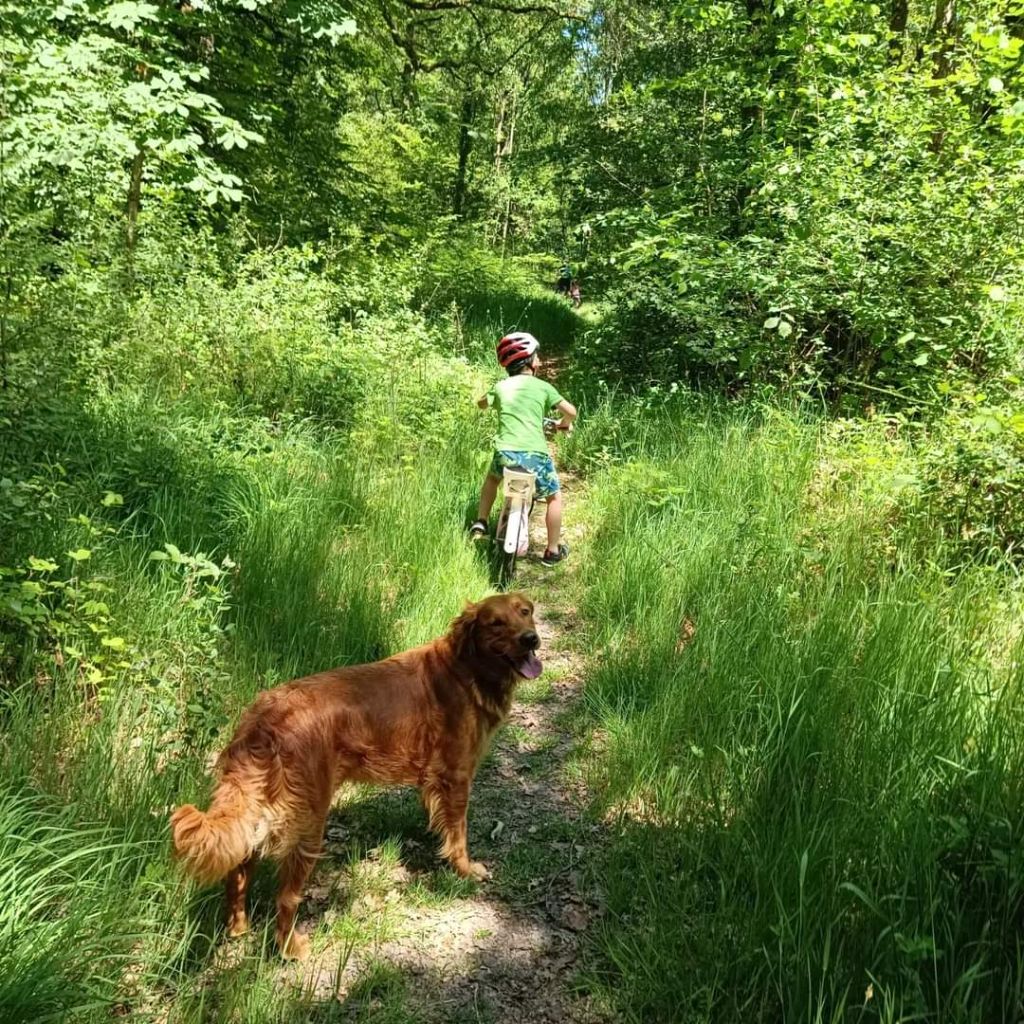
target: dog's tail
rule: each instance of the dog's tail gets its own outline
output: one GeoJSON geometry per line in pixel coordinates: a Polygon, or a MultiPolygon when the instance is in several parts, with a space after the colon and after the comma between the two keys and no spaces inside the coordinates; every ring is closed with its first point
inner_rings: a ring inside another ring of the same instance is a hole
{"type": "Polygon", "coordinates": [[[245,788],[226,777],[217,788],[209,810],[204,812],[189,804],[178,808],[170,818],[175,852],[187,872],[202,883],[210,884],[222,878],[233,868],[245,861],[256,850],[260,812],[259,805],[249,798],[245,788]]]}

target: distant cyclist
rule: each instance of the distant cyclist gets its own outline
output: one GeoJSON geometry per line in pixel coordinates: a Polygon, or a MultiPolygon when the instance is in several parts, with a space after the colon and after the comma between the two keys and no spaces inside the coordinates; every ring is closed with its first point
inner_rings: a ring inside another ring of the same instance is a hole
{"type": "Polygon", "coordinates": [[[540,365],[538,340],[527,332],[515,332],[503,337],[497,344],[497,358],[508,374],[507,378],[496,383],[477,403],[480,408],[494,407],[498,414],[498,429],[495,440],[495,451],[481,490],[477,520],[470,526],[473,537],[487,536],[489,517],[505,467],[524,470],[536,474],[535,492],[538,499],[547,501],[546,517],[547,546],[542,559],[543,566],[554,566],[568,556],[568,546],[561,541],[562,499],[559,482],[544,433],[544,418],[557,409],[562,415],[556,429],[569,430],[577,414],[575,407],[561,396],[553,385],[534,376],[540,365]]]}
{"type": "Polygon", "coordinates": [[[573,275],[571,267],[568,263],[560,268],[555,290],[560,294],[568,296],[573,279],[573,275]]]}

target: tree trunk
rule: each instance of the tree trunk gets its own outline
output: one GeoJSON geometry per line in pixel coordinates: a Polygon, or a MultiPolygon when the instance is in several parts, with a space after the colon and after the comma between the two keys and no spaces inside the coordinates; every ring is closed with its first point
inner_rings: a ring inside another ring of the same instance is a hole
{"type": "MultiPolygon", "coordinates": [[[[756,64],[766,53],[765,41],[766,30],[765,21],[768,16],[763,0],[746,0],[746,11],[751,24],[751,37],[750,53],[756,64]]],[[[752,128],[763,121],[763,108],[758,104],[750,104],[742,107],[741,115],[746,125],[752,128]]]]}
{"type": "MultiPolygon", "coordinates": [[[[750,24],[751,37],[749,51],[755,73],[761,72],[761,62],[771,48],[767,40],[768,29],[766,23],[769,16],[763,0],[745,0],[746,11],[750,24]]],[[[741,119],[748,144],[752,149],[755,133],[764,126],[764,111],[762,105],[755,103],[748,103],[741,107],[741,119]]],[[[740,181],[735,190],[736,219],[735,231],[742,234],[743,228],[741,222],[743,211],[752,190],[750,183],[740,181]]]]}
{"type": "Polygon", "coordinates": [[[0,307],[0,390],[6,390],[9,386],[9,347],[10,343],[8,325],[8,311],[11,307],[13,298],[13,275],[10,266],[5,265],[3,269],[4,285],[4,296],[3,303],[0,307]]]}
{"type": "MultiPolygon", "coordinates": [[[[936,0],[935,11],[930,33],[935,41],[935,48],[933,62],[933,77],[938,82],[948,77],[952,70],[952,61],[951,50],[955,40],[957,15],[956,0],[936,0]]],[[[936,154],[940,153],[943,147],[946,129],[938,128],[932,134],[930,149],[936,154]]],[[[941,89],[942,85],[935,85],[935,89],[941,89]]]]}
{"type": "Polygon", "coordinates": [[[505,137],[504,133],[505,117],[510,93],[506,91],[501,94],[495,124],[495,145],[494,168],[496,175],[500,174],[503,155],[505,137]]]}
{"type": "Polygon", "coordinates": [[[955,37],[956,21],[956,0],[936,0],[936,6],[931,32],[937,43],[937,47],[934,60],[934,77],[939,80],[948,77],[952,69],[952,62],[949,48],[955,37]]]}
{"type": "Polygon", "coordinates": [[[512,204],[511,194],[509,193],[506,199],[502,228],[501,251],[502,259],[506,257],[506,253],[511,222],[512,204]]]}
{"type": "Polygon", "coordinates": [[[458,217],[463,217],[466,197],[468,162],[473,140],[471,133],[476,104],[473,94],[468,92],[464,94],[461,109],[458,148],[458,164],[457,175],[453,192],[453,213],[458,217]]]}
{"type": "MultiPolygon", "coordinates": [[[[513,151],[519,111],[519,91],[506,91],[502,95],[495,127],[495,172],[500,173],[503,161],[511,156],[513,151]]],[[[524,87],[528,84],[528,73],[524,73],[522,77],[522,83],[524,87]]]]}
{"type": "MultiPolygon", "coordinates": [[[[511,103],[509,116],[507,124],[507,130],[504,142],[502,154],[503,157],[510,160],[513,152],[519,111],[519,99],[518,95],[514,93],[511,98],[511,103]]],[[[524,74],[524,84],[526,77],[524,74]]]]}
{"type": "Polygon", "coordinates": [[[137,223],[141,202],[142,179],[144,162],[144,156],[142,146],[137,143],[137,151],[131,163],[128,191],[126,205],[126,247],[130,254],[134,249],[137,236],[137,223]]]}
{"type": "Polygon", "coordinates": [[[904,47],[904,39],[907,28],[909,16],[909,0],[891,0],[888,51],[890,64],[898,64],[902,60],[904,47]]]}

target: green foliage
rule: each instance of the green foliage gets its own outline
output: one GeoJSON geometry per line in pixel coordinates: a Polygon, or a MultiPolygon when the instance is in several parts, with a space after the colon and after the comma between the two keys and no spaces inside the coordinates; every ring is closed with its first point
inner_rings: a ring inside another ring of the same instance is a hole
{"type": "Polygon", "coordinates": [[[999,408],[977,400],[969,408],[960,410],[933,425],[930,443],[924,453],[920,485],[920,502],[932,527],[948,539],[952,546],[966,558],[998,559],[1008,555],[1019,561],[1024,543],[1024,416],[1018,405],[999,408]]]}
{"type": "MultiPolygon", "coordinates": [[[[0,671],[1,767],[28,824],[11,824],[9,848],[0,849],[0,874],[27,880],[35,832],[83,855],[69,866],[61,853],[52,879],[41,870],[38,887],[9,905],[11,945],[5,967],[4,1006],[26,1021],[75,1009],[84,1020],[109,1016],[115,1006],[142,1008],[169,986],[184,989],[176,1009],[189,1013],[191,986],[184,972],[209,964],[218,902],[185,899],[166,850],[166,809],[206,790],[205,764],[259,688],[328,666],[370,660],[437,635],[468,599],[487,590],[487,572],[463,537],[467,498],[478,484],[485,439],[465,424],[471,396],[482,383],[465,361],[445,355],[446,338],[408,308],[353,315],[348,285],[312,272],[313,255],[286,252],[238,266],[234,286],[186,277],[118,305],[101,344],[80,343],[75,361],[34,377],[26,372],[0,398],[6,429],[0,449],[0,671]],[[58,818],[26,797],[30,786],[67,806],[58,818]],[[102,855],[90,853],[95,819],[111,823],[102,855]],[[46,401],[54,377],[60,380],[60,402],[46,401]]],[[[84,332],[112,306],[102,295],[78,308],[84,332]]],[[[263,1001],[279,999],[269,980],[263,1001]]]]}
{"type": "Polygon", "coordinates": [[[0,949],[0,1003],[9,1022],[29,1022],[79,1009],[104,998],[120,961],[127,953],[138,921],[132,918],[125,897],[144,863],[146,851],[142,845],[97,824],[77,822],[73,814],[5,777],[0,787],[0,896],[6,940],[0,949]]]}
{"type": "MultiPolygon", "coordinates": [[[[571,356],[560,383],[583,408],[579,430],[559,443],[564,466],[588,478],[587,496],[566,517],[589,516],[580,607],[594,661],[586,683],[600,810],[616,827],[596,869],[608,912],[593,933],[593,979],[623,1019],[838,1019],[849,1014],[983,1021],[1013,1017],[1021,1002],[1019,559],[1024,533],[1020,375],[1024,166],[1024,13],[1018,0],[869,3],[732,0],[590,4],[563,18],[546,4],[214,0],[0,3],[0,787],[1,1002],[11,1019],[170,1015],[179,1020],[304,1019],[315,1010],[264,960],[225,966],[215,955],[217,899],[188,897],[166,858],[166,809],[206,792],[205,762],[258,689],[328,666],[369,660],[436,635],[490,580],[463,535],[486,459],[488,426],[470,404],[496,369],[493,342],[513,327],[536,333],[546,355],[571,356]],[[551,289],[563,260],[580,276],[587,305],[578,313],[551,289]],[[783,392],[798,406],[847,416],[824,424],[780,410],[783,392]]],[[[414,1014],[401,979],[383,965],[368,971],[345,1013],[414,1014]]]]}
{"type": "MultiPolygon", "coordinates": [[[[593,522],[583,609],[594,657],[585,693],[600,738],[598,806],[615,831],[597,869],[609,908],[596,937],[598,981],[624,1019],[838,1020],[856,1006],[884,1020],[916,1015],[975,1022],[1011,1015],[1020,996],[1020,941],[1016,922],[1024,899],[1019,828],[1022,705],[1018,591],[1002,592],[996,576],[968,572],[953,580],[926,565],[936,550],[919,551],[920,535],[881,556],[868,526],[887,501],[883,490],[823,492],[816,480],[835,445],[818,451],[813,431],[778,413],[759,423],[735,414],[674,414],[630,462],[613,466],[592,480],[593,522]]],[[[867,450],[860,456],[860,475],[888,475],[867,450]]]]}
{"type": "Polygon", "coordinates": [[[427,240],[421,254],[422,267],[413,297],[433,322],[446,321],[456,351],[490,362],[496,341],[511,330],[528,330],[540,340],[544,353],[564,353],[577,341],[584,325],[579,315],[551,289],[556,273],[555,261],[549,257],[522,257],[506,259],[470,240],[454,236],[427,240]]]}
{"type": "Polygon", "coordinates": [[[6,189],[24,190],[59,205],[70,218],[88,211],[74,209],[75,200],[88,194],[105,196],[124,182],[123,162],[143,155],[153,184],[186,188],[202,195],[206,203],[241,199],[240,181],[217,164],[216,151],[248,146],[262,137],[222,112],[221,102],[201,89],[210,72],[200,61],[187,59],[178,49],[158,5],[123,1],[94,7],[83,2],[56,2],[32,5],[9,5],[2,11],[4,59],[14,73],[5,77],[4,177],[6,189]]]}
{"type": "Polygon", "coordinates": [[[916,401],[944,377],[983,374],[1016,361],[1021,344],[1013,268],[1022,265],[1020,237],[1022,67],[1019,11],[1014,3],[962,3],[957,10],[959,31],[951,36],[934,20],[945,6],[910,2],[906,27],[893,23],[881,5],[841,2],[813,5],[736,3],[674,5],[625,24],[611,17],[595,32],[616,48],[601,56],[595,74],[614,74],[614,83],[580,135],[597,157],[583,201],[593,214],[617,313],[601,336],[600,350],[636,383],[670,379],[735,384],[761,381],[811,392],[855,407],[866,399],[863,384],[886,389],[895,401],[916,401]]]}

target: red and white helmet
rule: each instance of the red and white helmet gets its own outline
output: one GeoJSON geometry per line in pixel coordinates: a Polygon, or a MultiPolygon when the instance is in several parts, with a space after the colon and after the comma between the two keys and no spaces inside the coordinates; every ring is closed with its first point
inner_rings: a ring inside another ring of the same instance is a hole
{"type": "Polygon", "coordinates": [[[506,368],[519,361],[533,356],[539,350],[539,342],[533,335],[526,332],[513,332],[501,338],[496,347],[497,358],[502,367],[506,368]]]}

